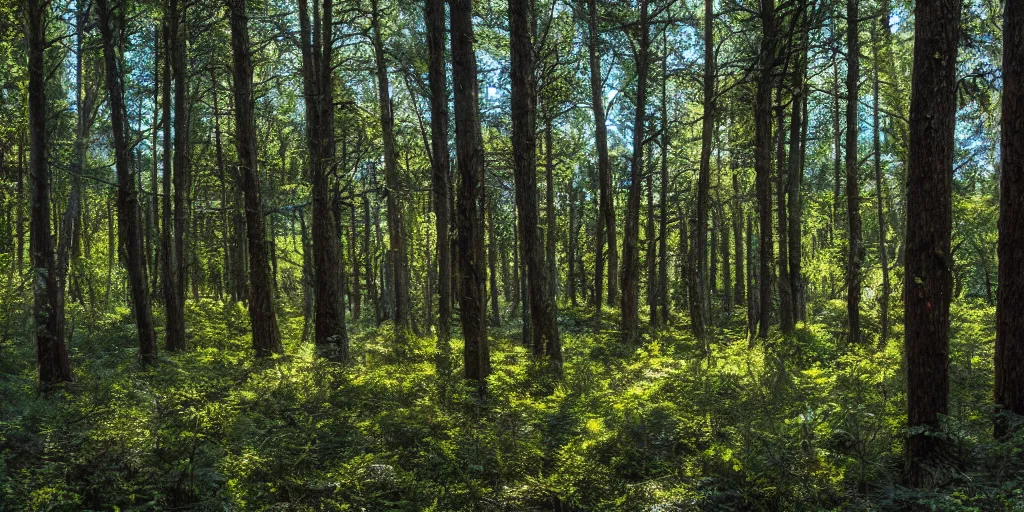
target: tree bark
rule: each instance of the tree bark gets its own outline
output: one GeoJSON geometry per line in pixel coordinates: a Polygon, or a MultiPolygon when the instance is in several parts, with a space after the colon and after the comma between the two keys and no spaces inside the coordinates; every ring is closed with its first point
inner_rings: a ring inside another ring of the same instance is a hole
{"type": "Polygon", "coordinates": [[[252,342],[257,358],[283,352],[273,301],[273,290],[265,240],[266,236],[257,163],[256,132],[254,115],[253,84],[253,73],[246,7],[246,0],[232,0],[230,5],[231,11],[231,44],[233,53],[236,141],[244,199],[249,263],[250,298],[248,306],[252,330],[252,342]]]}
{"type": "Polygon", "coordinates": [[[49,168],[47,160],[47,142],[45,80],[45,21],[50,15],[46,2],[39,0],[28,0],[26,12],[26,38],[28,43],[30,176],[31,186],[30,246],[34,303],[33,313],[40,387],[45,392],[59,384],[73,380],[63,336],[63,312],[60,308],[53,241],[50,229],[50,201],[49,168]]]}
{"type": "MultiPolygon", "coordinates": [[[[1024,413],[1024,297],[1020,292],[1024,287],[1024,3],[1011,1],[1006,3],[1004,14],[1003,37],[1003,77],[1001,143],[999,238],[998,247],[998,296],[995,364],[996,380],[995,402],[1006,410],[1019,415],[1024,413]]],[[[1007,425],[997,422],[996,434],[1000,436],[1008,433],[1007,425]]]]}
{"type": "Polygon", "coordinates": [[[483,249],[484,229],[481,204],[484,174],[481,130],[478,109],[478,84],[472,20],[472,0],[450,0],[452,70],[454,91],[457,163],[460,178],[457,201],[457,231],[456,236],[460,286],[459,305],[464,341],[464,366],[466,379],[476,381],[478,392],[482,394],[486,388],[486,379],[490,372],[489,346],[487,337],[485,285],[486,273],[483,249]]]}
{"type": "Polygon", "coordinates": [[[691,326],[694,336],[702,340],[705,335],[705,319],[709,311],[709,301],[707,285],[707,251],[710,175],[710,163],[713,140],[715,112],[716,108],[715,91],[716,56],[714,46],[714,19],[713,0],[704,0],[704,54],[705,64],[703,72],[703,110],[700,159],[698,180],[696,226],[697,232],[694,236],[696,243],[693,248],[695,281],[691,285],[691,326]]]}
{"type": "Polygon", "coordinates": [[[889,304],[890,286],[887,245],[887,223],[884,215],[885,193],[885,187],[881,163],[880,118],[880,87],[878,41],[872,44],[874,68],[873,79],[872,129],[873,145],[873,161],[876,190],[876,208],[879,232],[879,260],[882,276],[882,290],[879,298],[880,314],[880,346],[884,346],[888,342],[889,332],[889,304]]]}
{"type": "Polygon", "coordinates": [[[172,246],[169,255],[171,270],[165,299],[167,312],[166,349],[173,352],[186,350],[185,317],[185,292],[186,288],[184,243],[187,217],[185,197],[189,181],[190,151],[189,147],[190,137],[187,73],[187,47],[186,14],[180,0],[170,0],[170,57],[172,78],[174,82],[174,107],[173,202],[173,229],[172,246]]]}
{"type": "Polygon", "coordinates": [[[547,355],[552,361],[561,362],[561,351],[553,299],[543,256],[544,249],[538,231],[538,205],[536,177],[536,109],[537,101],[530,19],[532,4],[530,0],[508,0],[509,13],[511,56],[511,82],[512,142],[514,157],[514,177],[519,218],[521,226],[522,244],[526,257],[529,305],[533,330],[532,341],[534,357],[547,355]]]}
{"type": "Polygon", "coordinates": [[[427,30],[428,78],[430,89],[432,168],[431,178],[434,204],[438,267],[438,346],[446,347],[451,334],[451,261],[449,233],[450,225],[450,157],[448,143],[449,115],[445,62],[445,42],[446,36],[444,0],[425,0],[425,21],[427,30]]]}
{"type": "Polygon", "coordinates": [[[859,0],[847,0],[847,83],[846,126],[846,189],[848,216],[847,310],[849,326],[849,343],[856,345],[861,342],[860,316],[862,251],[862,232],[860,208],[859,160],[858,155],[859,120],[858,114],[859,100],[860,59],[859,28],[859,0]]]}
{"type": "Polygon", "coordinates": [[[952,224],[951,206],[956,100],[956,64],[962,4],[961,0],[919,0],[915,7],[915,34],[910,115],[910,153],[908,175],[906,275],[905,302],[905,343],[908,391],[908,427],[911,432],[907,442],[907,479],[911,486],[928,485],[928,467],[937,464],[943,443],[935,433],[940,427],[938,419],[948,411],[949,379],[949,311],[952,282],[950,243],[952,224]]]}
{"type": "Polygon", "coordinates": [[[635,59],[637,83],[636,88],[635,113],[633,128],[633,144],[630,168],[630,182],[627,203],[621,274],[622,297],[620,307],[622,317],[621,332],[625,341],[634,342],[638,336],[639,224],[643,167],[644,125],[646,118],[646,102],[650,39],[648,14],[649,0],[640,0],[640,16],[638,26],[638,39],[635,49],[635,59]]]}
{"type": "Polygon", "coordinates": [[[603,84],[598,49],[597,0],[589,0],[588,23],[588,48],[592,105],[595,122],[595,141],[599,179],[599,210],[596,231],[597,240],[596,249],[595,292],[597,299],[597,318],[600,317],[602,294],[604,281],[605,249],[605,241],[607,237],[607,256],[608,276],[607,305],[614,305],[618,294],[618,250],[612,187],[612,180],[607,139],[607,130],[603,94],[603,84]]]}
{"type": "Polygon", "coordinates": [[[403,224],[404,218],[401,202],[398,196],[400,188],[394,130],[394,117],[389,94],[390,89],[380,24],[380,13],[378,0],[373,0],[371,21],[373,32],[373,41],[378,87],[378,93],[381,121],[385,168],[387,216],[389,243],[389,262],[394,266],[391,275],[393,280],[392,287],[394,294],[394,321],[401,339],[410,328],[409,311],[410,307],[408,273],[408,258],[403,224]]]}
{"type": "Polygon", "coordinates": [[[760,0],[760,14],[762,29],[759,63],[754,110],[755,124],[755,158],[756,190],[758,206],[760,231],[758,241],[760,271],[758,277],[759,290],[758,325],[758,337],[764,339],[768,337],[771,301],[771,268],[773,257],[772,217],[771,206],[771,191],[772,101],[771,94],[773,86],[772,74],[775,67],[775,9],[773,0],[760,0]]]}
{"type": "Polygon", "coordinates": [[[126,120],[121,70],[115,48],[115,34],[110,23],[111,14],[107,0],[98,0],[100,30],[102,35],[107,87],[109,97],[118,185],[117,197],[118,223],[121,244],[120,251],[126,267],[137,326],[141,360],[144,365],[154,365],[156,356],[156,342],[146,270],[142,231],[139,215],[140,210],[135,188],[135,178],[131,170],[130,153],[127,137],[126,120]]]}

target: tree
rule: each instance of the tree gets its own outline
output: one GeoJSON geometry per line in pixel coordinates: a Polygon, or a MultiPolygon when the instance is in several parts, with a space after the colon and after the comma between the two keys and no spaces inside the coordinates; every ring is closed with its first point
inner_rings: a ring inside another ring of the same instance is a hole
{"type": "Polygon", "coordinates": [[[716,104],[715,100],[716,62],[714,43],[714,13],[713,0],[704,0],[704,35],[703,112],[697,198],[697,231],[694,235],[696,242],[693,247],[695,280],[691,285],[691,302],[690,307],[691,329],[695,337],[703,341],[705,334],[705,318],[709,311],[709,300],[706,279],[706,269],[708,229],[708,215],[710,196],[710,165],[714,128],[716,104]]]}
{"type": "Polygon", "coordinates": [[[604,83],[601,74],[601,60],[598,51],[598,42],[597,5],[596,0],[588,0],[588,46],[590,86],[595,128],[599,190],[599,209],[596,236],[595,302],[599,320],[604,280],[605,250],[605,238],[607,238],[608,289],[607,294],[607,304],[614,304],[618,294],[618,254],[614,206],[612,198],[612,180],[608,150],[607,131],[603,92],[604,83]]]}
{"type": "Polygon", "coordinates": [[[403,211],[399,195],[399,181],[397,155],[395,146],[394,119],[389,95],[390,88],[380,23],[380,12],[378,0],[373,0],[371,18],[373,43],[377,77],[378,94],[383,143],[387,194],[387,211],[389,246],[388,262],[392,265],[392,286],[394,294],[394,319],[399,335],[403,336],[410,327],[409,311],[410,307],[407,272],[408,260],[403,223],[403,211]]]}
{"type": "MultiPolygon", "coordinates": [[[[999,237],[998,248],[998,299],[996,329],[995,374],[995,402],[1005,410],[1024,416],[1024,299],[1020,292],[1024,284],[1024,189],[1024,6],[1019,2],[1006,2],[1003,21],[1003,77],[1001,143],[999,237]]],[[[1009,432],[1005,421],[996,424],[996,436],[1003,436],[1009,432]]]]}
{"type": "Polygon", "coordinates": [[[330,203],[330,178],[335,151],[334,143],[333,60],[333,1],[325,0],[322,4],[323,14],[315,16],[316,23],[310,24],[307,0],[299,0],[298,9],[300,28],[300,49],[302,54],[303,88],[306,104],[308,149],[310,160],[310,176],[312,184],[312,208],[313,212],[312,231],[315,308],[315,339],[319,354],[327,358],[342,361],[348,359],[348,340],[345,322],[341,277],[338,261],[337,220],[330,203]]]}
{"type": "Polygon", "coordinates": [[[640,14],[638,23],[635,28],[637,35],[637,41],[634,46],[634,58],[636,69],[636,81],[635,112],[632,141],[633,145],[630,163],[630,183],[628,191],[621,274],[622,296],[620,306],[622,316],[621,332],[625,341],[634,341],[638,335],[639,239],[639,220],[643,170],[644,124],[646,120],[646,102],[649,61],[650,40],[648,12],[649,0],[640,0],[640,14]]]}
{"type": "MultiPolygon", "coordinates": [[[[181,0],[170,0],[169,17],[171,78],[174,82],[173,105],[174,110],[173,161],[173,239],[167,256],[171,269],[167,277],[167,291],[165,298],[167,313],[166,348],[172,352],[186,350],[185,320],[184,316],[186,284],[185,269],[185,234],[187,227],[186,194],[190,178],[190,128],[188,91],[186,7],[181,5],[181,0]]],[[[169,224],[164,228],[171,230],[169,224]]]]}
{"type": "Polygon", "coordinates": [[[929,476],[928,467],[939,464],[943,443],[938,435],[940,416],[948,412],[949,378],[949,309],[952,289],[951,254],[953,154],[956,106],[956,65],[962,4],[959,0],[920,0],[915,7],[914,63],[911,88],[910,123],[905,276],[905,353],[907,372],[908,439],[906,449],[908,483],[912,486],[927,485],[929,476]]]}
{"type": "Polygon", "coordinates": [[[457,162],[460,179],[457,200],[457,227],[456,238],[460,288],[459,300],[461,321],[463,330],[465,378],[476,382],[479,393],[484,393],[486,379],[490,372],[490,364],[486,317],[484,234],[482,195],[484,184],[482,141],[478,107],[477,65],[473,47],[472,0],[450,0],[452,72],[454,87],[457,162]]]}
{"type": "Polygon", "coordinates": [[[256,133],[253,112],[253,74],[246,5],[246,0],[232,0],[230,5],[231,33],[234,79],[236,140],[243,194],[245,198],[245,215],[248,247],[250,291],[249,306],[253,347],[257,356],[261,357],[283,352],[272,295],[273,291],[265,241],[264,217],[257,164],[256,133]]]}
{"type": "Polygon", "coordinates": [[[858,151],[859,121],[858,112],[859,102],[860,58],[858,0],[847,0],[847,85],[846,124],[846,187],[848,222],[847,299],[847,310],[849,326],[849,342],[855,345],[861,342],[860,316],[861,282],[861,269],[863,256],[860,205],[860,183],[858,175],[859,165],[858,151]]]}
{"type": "Polygon", "coordinates": [[[44,29],[46,20],[50,18],[48,3],[44,0],[27,0],[25,12],[26,37],[28,49],[28,87],[31,200],[30,243],[34,305],[33,314],[40,387],[45,391],[61,383],[71,381],[72,377],[63,335],[63,312],[59,306],[56,266],[52,236],[50,232],[50,177],[47,153],[47,135],[44,57],[46,36],[44,29]]]}
{"type": "Polygon", "coordinates": [[[536,178],[536,110],[537,100],[533,61],[534,57],[531,35],[530,0],[508,0],[509,13],[512,89],[511,95],[512,137],[514,168],[515,194],[525,259],[529,294],[529,307],[533,331],[532,342],[533,356],[540,357],[546,355],[554,361],[561,361],[560,343],[551,289],[544,263],[542,243],[538,231],[539,218],[536,178]]]}
{"type": "Polygon", "coordinates": [[[450,194],[449,176],[450,172],[450,159],[448,143],[448,127],[449,123],[448,96],[445,67],[445,9],[443,0],[425,0],[425,22],[427,30],[428,74],[430,89],[431,129],[431,178],[437,239],[438,283],[438,345],[447,351],[451,330],[451,262],[449,234],[450,224],[449,214],[450,194]]]}
{"type": "Polygon", "coordinates": [[[772,103],[773,74],[775,67],[775,8],[773,0],[760,0],[761,36],[754,108],[755,138],[755,157],[756,191],[760,231],[758,240],[759,256],[759,274],[757,278],[759,286],[758,315],[758,337],[766,339],[768,335],[771,301],[771,271],[773,247],[771,201],[771,173],[772,103]]]}

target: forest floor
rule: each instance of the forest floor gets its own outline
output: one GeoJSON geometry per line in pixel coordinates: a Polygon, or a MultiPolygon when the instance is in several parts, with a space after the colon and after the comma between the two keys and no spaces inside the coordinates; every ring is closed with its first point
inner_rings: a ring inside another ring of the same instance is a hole
{"type": "MultiPolygon", "coordinates": [[[[693,341],[682,318],[631,346],[620,342],[612,309],[597,329],[588,310],[561,311],[565,363],[561,379],[535,362],[518,343],[519,323],[492,329],[492,372],[487,397],[479,401],[460,377],[461,341],[452,340],[451,372],[439,372],[434,338],[415,338],[396,348],[391,328],[354,327],[351,365],[337,365],[313,358],[312,344],[300,342],[303,324],[299,311],[285,310],[280,317],[287,356],[260,361],[251,355],[243,306],[204,301],[189,304],[190,351],[161,355],[157,368],[143,371],[137,364],[133,324],[126,310],[86,321],[87,315],[69,315],[70,351],[76,381],[49,397],[37,394],[33,347],[22,337],[6,336],[0,343],[0,510],[435,510],[667,511],[684,510],[899,510],[925,506],[935,510],[1024,510],[1024,443],[996,443],[990,437],[992,308],[978,303],[955,304],[951,353],[952,396],[947,428],[953,467],[936,488],[915,492],[899,486],[905,407],[898,331],[886,346],[849,347],[840,342],[842,332],[829,328],[829,309],[816,313],[822,323],[802,325],[795,337],[748,344],[739,310],[730,318],[721,318],[707,349],[693,341]]],[[[15,315],[4,319],[8,332],[26,317],[15,315]]]]}

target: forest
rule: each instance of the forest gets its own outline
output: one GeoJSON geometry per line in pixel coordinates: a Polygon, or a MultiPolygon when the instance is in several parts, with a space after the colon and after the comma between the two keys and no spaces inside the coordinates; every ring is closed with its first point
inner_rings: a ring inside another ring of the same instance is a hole
{"type": "Polygon", "coordinates": [[[1024,511],[1024,0],[0,0],[0,511],[859,511],[1024,511]]]}

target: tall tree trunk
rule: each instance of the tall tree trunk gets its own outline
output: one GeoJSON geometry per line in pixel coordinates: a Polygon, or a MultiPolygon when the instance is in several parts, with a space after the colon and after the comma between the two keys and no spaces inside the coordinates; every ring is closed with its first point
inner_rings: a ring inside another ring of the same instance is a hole
{"type": "Polygon", "coordinates": [[[49,169],[47,159],[47,141],[44,55],[46,36],[44,28],[50,13],[46,2],[39,0],[27,0],[26,19],[26,37],[28,45],[30,170],[31,194],[30,246],[34,303],[33,313],[40,387],[45,391],[60,383],[71,381],[71,372],[63,336],[63,312],[60,308],[53,242],[50,229],[50,198],[49,169]]]}
{"type": "Polygon", "coordinates": [[[882,290],[879,298],[880,314],[880,345],[883,346],[887,343],[889,335],[889,304],[890,286],[887,245],[887,226],[884,214],[885,194],[885,187],[882,170],[881,159],[880,124],[880,87],[878,41],[875,41],[872,45],[874,67],[873,80],[873,95],[872,114],[873,160],[876,189],[876,208],[879,231],[879,260],[882,276],[882,290]]]}
{"type": "Polygon", "coordinates": [[[764,339],[768,337],[771,301],[771,268],[773,257],[773,245],[771,200],[772,97],[773,79],[772,75],[775,67],[775,9],[773,0],[760,0],[760,16],[762,24],[759,70],[757,80],[754,110],[755,124],[755,159],[756,189],[760,228],[758,241],[760,271],[758,277],[759,290],[758,325],[758,337],[764,339]]]}
{"type": "Polygon", "coordinates": [[[643,164],[644,128],[646,117],[646,103],[650,40],[648,14],[649,0],[640,0],[640,15],[638,27],[639,39],[636,46],[635,59],[637,82],[636,88],[635,115],[633,130],[633,144],[630,168],[630,184],[628,193],[621,274],[622,297],[620,307],[622,317],[621,330],[624,340],[628,342],[635,341],[638,335],[639,227],[643,164]]]}
{"type": "Polygon", "coordinates": [[[554,163],[552,116],[548,113],[545,117],[545,126],[544,130],[545,136],[544,148],[545,154],[545,205],[546,234],[545,241],[545,260],[552,304],[557,318],[558,274],[556,243],[557,226],[555,206],[554,163]]]}
{"type": "MultiPolygon", "coordinates": [[[[166,310],[171,310],[174,306],[170,304],[172,300],[173,264],[173,252],[172,237],[173,233],[171,199],[172,155],[173,156],[171,111],[172,107],[171,52],[172,43],[170,26],[173,20],[170,13],[165,12],[161,29],[165,52],[163,58],[163,76],[161,85],[162,95],[162,111],[164,120],[161,191],[162,189],[161,208],[162,226],[160,246],[160,253],[162,296],[166,310]]],[[[170,322],[170,315],[167,319],[168,327],[170,322]]]]}
{"type": "Polygon", "coordinates": [[[324,15],[314,12],[314,23],[310,23],[307,0],[299,0],[298,6],[303,70],[303,90],[306,101],[307,126],[312,187],[312,232],[315,306],[315,340],[319,355],[332,360],[343,361],[348,358],[348,338],[345,324],[343,294],[338,258],[339,252],[335,217],[330,202],[330,179],[335,150],[333,127],[333,37],[333,0],[324,0],[321,6],[324,15]]]}
{"type": "MultiPolygon", "coordinates": [[[[115,48],[115,34],[110,23],[110,11],[107,0],[99,0],[97,6],[99,10],[99,22],[103,43],[103,50],[106,72],[106,80],[110,104],[111,120],[118,185],[117,195],[118,225],[121,243],[120,251],[127,271],[131,296],[136,319],[141,361],[145,365],[154,365],[156,356],[156,342],[146,270],[141,224],[139,216],[140,211],[135,188],[135,179],[131,170],[130,153],[128,142],[121,70],[115,48]]],[[[120,9],[126,8],[121,4],[120,9]]]]}
{"type": "Polygon", "coordinates": [[[425,21],[427,30],[428,78],[430,89],[432,168],[431,176],[437,238],[438,280],[438,345],[446,351],[451,332],[451,261],[449,233],[450,227],[450,157],[448,143],[449,113],[445,63],[445,42],[446,36],[444,0],[425,0],[425,21]]]}
{"type": "Polygon", "coordinates": [[[777,285],[779,302],[779,309],[780,331],[785,335],[792,335],[795,328],[793,308],[793,297],[789,275],[788,238],[788,213],[786,199],[788,168],[786,155],[785,124],[785,110],[783,106],[783,87],[781,83],[777,90],[776,137],[776,211],[778,235],[778,248],[779,252],[777,261],[778,275],[777,285]]]}
{"type": "Polygon", "coordinates": [[[283,352],[273,301],[273,287],[267,255],[265,228],[257,163],[256,134],[253,93],[253,73],[246,7],[246,0],[231,0],[231,43],[233,54],[236,142],[244,198],[249,262],[250,299],[248,306],[252,330],[252,342],[257,358],[283,352]]]}
{"type": "Polygon", "coordinates": [[[539,357],[546,355],[553,361],[561,362],[561,351],[552,292],[543,257],[544,249],[538,231],[538,205],[536,177],[536,90],[530,20],[532,2],[528,0],[509,0],[510,39],[511,51],[511,83],[512,141],[514,157],[514,177],[519,218],[521,226],[522,244],[526,257],[529,303],[533,332],[532,339],[534,356],[539,357]]]}
{"type": "Polygon", "coordinates": [[[497,240],[496,231],[494,223],[494,211],[497,207],[493,198],[488,195],[483,201],[486,206],[488,245],[487,251],[488,265],[489,289],[491,309],[491,324],[494,326],[499,326],[501,322],[498,299],[497,254],[498,247],[497,240]]]}
{"type": "Polygon", "coordinates": [[[380,13],[378,0],[373,0],[371,21],[373,30],[373,41],[378,87],[379,105],[381,120],[387,194],[387,213],[389,244],[389,262],[394,266],[391,274],[393,281],[392,286],[394,294],[394,319],[400,338],[410,327],[409,310],[410,306],[408,277],[406,272],[408,259],[403,224],[404,219],[401,202],[398,196],[400,188],[394,130],[394,117],[391,104],[389,83],[382,36],[380,32],[380,13]]]}
{"type": "MultiPolygon", "coordinates": [[[[805,91],[806,69],[807,63],[805,41],[801,36],[796,45],[798,51],[791,82],[793,90],[788,162],[788,174],[786,196],[788,212],[788,274],[793,318],[794,322],[803,319],[803,285],[801,260],[802,252],[802,204],[801,191],[803,175],[803,131],[806,121],[802,116],[806,98],[805,91]]],[[[805,8],[807,2],[801,2],[805,8]]],[[[799,31],[806,27],[798,27],[799,31]]]]}
{"type": "Polygon", "coordinates": [[[186,12],[180,0],[170,0],[170,23],[171,42],[170,51],[171,71],[174,84],[174,127],[173,184],[173,245],[170,252],[171,269],[166,304],[167,313],[166,346],[169,351],[183,351],[186,347],[185,320],[184,316],[186,283],[185,268],[185,232],[187,228],[186,194],[189,181],[190,151],[189,147],[190,137],[187,73],[187,47],[186,12]]]}
{"type": "Polygon", "coordinates": [[[704,114],[702,120],[701,148],[698,179],[696,228],[697,232],[694,236],[696,243],[692,249],[695,281],[691,285],[691,325],[694,336],[701,340],[704,338],[706,317],[709,312],[709,301],[706,280],[709,194],[710,180],[710,164],[716,104],[715,99],[715,90],[716,58],[714,46],[714,19],[713,0],[704,0],[704,54],[705,62],[703,78],[703,102],[704,114]]]}
{"type": "Polygon", "coordinates": [[[661,156],[660,167],[660,210],[658,258],[659,262],[657,286],[658,294],[657,301],[661,309],[661,320],[667,324],[669,320],[670,308],[668,294],[668,268],[667,237],[668,213],[667,206],[669,195],[668,151],[670,142],[669,130],[670,122],[668,115],[667,86],[668,53],[667,30],[663,34],[663,57],[662,68],[666,75],[662,80],[661,86],[661,107],[662,131],[660,145],[661,156]]]}
{"type": "Polygon", "coordinates": [[[649,321],[652,328],[660,325],[658,317],[657,304],[657,261],[655,231],[655,211],[653,177],[654,173],[653,144],[647,144],[647,162],[646,183],[647,207],[645,227],[645,255],[647,288],[646,301],[649,312],[649,321]]]}
{"type": "Polygon", "coordinates": [[[860,50],[859,37],[859,0],[847,0],[847,96],[846,119],[846,186],[848,221],[847,311],[849,326],[849,343],[858,345],[861,341],[859,306],[861,298],[862,235],[860,205],[858,142],[859,132],[858,108],[859,104],[859,54],[860,50]]]}
{"type": "Polygon", "coordinates": [[[595,141],[599,179],[599,210],[596,228],[597,236],[595,280],[595,293],[597,297],[597,319],[600,315],[604,280],[605,248],[605,238],[607,238],[607,256],[608,276],[607,305],[614,305],[618,294],[618,254],[611,170],[608,150],[606,121],[604,102],[604,85],[601,75],[601,60],[598,51],[598,42],[597,7],[596,0],[589,0],[588,23],[588,48],[592,105],[595,122],[595,141]]]}
{"type": "Polygon", "coordinates": [[[952,281],[950,244],[952,224],[952,183],[956,102],[956,63],[962,5],[961,0],[919,0],[915,7],[915,34],[910,116],[910,152],[908,178],[905,310],[905,343],[908,391],[908,427],[912,433],[907,440],[908,482],[911,486],[928,485],[929,466],[938,463],[942,442],[935,433],[939,428],[939,418],[948,412],[949,377],[948,356],[949,315],[952,281]]]}
{"type": "Polygon", "coordinates": [[[472,0],[450,0],[452,70],[454,91],[457,161],[460,179],[457,202],[457,254],[461,292],[459,296],[460,315],[465,343],[464,354],[465,379],[476,381],[479,394],[485,393],[486,378],[490,372],[489,346],[487,338],[485,284],[486,274],[483,247],[484,228],[481,205],[484,171],[482,140],[479,116],[477,66],[473,45],[472,0]]]}
{"type": "MultiPolygon", "coordinates": [[[[1024,297],[1020,292],[1024,287],[1024,165],[1024,3],[1011,1],[1005,4],[1003,32],[1003,78],[1001,144],[999,238],[998,247],[998,296],[995,364],[996,380],[995,400],[998,405],[1008,411],[1019,415],[1024,414],[1024,297]]],[[[996,434],[1000,437],[1008,433],[1007,424],[997,421],[996,434]]]]}

